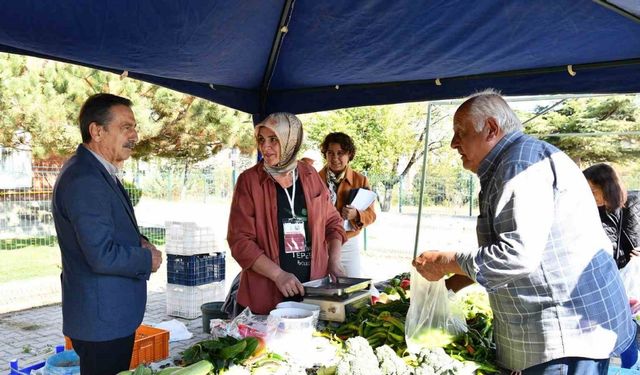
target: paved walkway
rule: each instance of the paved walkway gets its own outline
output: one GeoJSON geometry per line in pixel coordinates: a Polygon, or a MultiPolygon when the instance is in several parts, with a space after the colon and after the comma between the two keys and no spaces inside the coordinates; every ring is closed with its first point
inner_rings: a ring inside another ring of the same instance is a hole
{"type": "MultiPolygon", "coordinates": [[[[64,345],[64,338],[62,334],[62,318],[61,305],[57,304],[9,313],[0,315],[0,332],[2,344],[0,348],[0,374],[8,373],[10,360],[19,359],[19,367],[24,367],[28,364],[42,361],[47,357],[47,353],[52,352],[57,345],[64,345]]],[[[179,357],[179,353],[194,343],[207,338],[208,334],[202,333],[202,318],[189,320],[167,316],[166,311],[165,293],[159,292],[149,292],[148,297],[147,308],[143,324],[153,324],[168,320],[175,319],[184,323],[188,329],[194,336],[189,340],[170,343],[170,358],[179,357]]]]}

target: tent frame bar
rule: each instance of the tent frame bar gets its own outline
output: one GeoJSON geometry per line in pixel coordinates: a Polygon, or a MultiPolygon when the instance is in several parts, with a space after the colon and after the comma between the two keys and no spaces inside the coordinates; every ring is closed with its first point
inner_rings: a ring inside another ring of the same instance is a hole
{"type": "MultiPolygon", "coordinates": [[[[541,68],[523,69],[500,72],[478,74],[450,77],[427,79],[423,80],[399,81],[365,84],[339,84],[328,86],[323,86],[294,89],[281,89],[269,91],[272,93],[285,93],[316,92],[332,90],[336,91],[336,85],[338,85],[340,90],[378,88],[382,88],[391,86],[408,85],[432,85],[436,86],[436,79],[443,85],[448,81],[463,81],[480,79],[503,78],[538,74],[553,73],[568,72],[568,65],[541,68]]],[[[594,63],[577,64],[571,65],[572,72],[575,72],[607,68],[615,68],[636,65],[640,65],[640,58],[632,58],[634,59],[618,60],[594,63]]]]}
{"type": "Polygon", "coordinates": [[[629,11],[613,3],[608,0],[593,0],[593,1],[602,6],[638,23],[640,23],[640,16],[629,11]]]}

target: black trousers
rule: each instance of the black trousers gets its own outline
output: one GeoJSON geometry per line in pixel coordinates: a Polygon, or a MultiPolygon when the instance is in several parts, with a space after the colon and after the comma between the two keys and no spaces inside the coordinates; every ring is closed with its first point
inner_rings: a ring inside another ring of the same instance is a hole
{"type": "Polygon", "coordinates": [[[80,369],[82,375],[114,375],[121,371],[128,370],[131,359],[135,336],[135,331],[132,335],[114,340],[101,342],[94,342],[71,339],[74,348],[80,359],[80,369]]]}

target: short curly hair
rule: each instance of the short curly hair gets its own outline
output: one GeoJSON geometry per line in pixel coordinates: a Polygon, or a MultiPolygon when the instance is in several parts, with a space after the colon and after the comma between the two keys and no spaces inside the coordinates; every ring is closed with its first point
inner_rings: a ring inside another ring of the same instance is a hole
{"type": "Polygon", "coordinates": [[[320,147],[324,158],[326,159],[326,154],[331,143],[339,144],[341,148],[345,151],[349,153],[349,161],[352,161],[356,154],[356,147],[351,137],[345,133],[339,132],[334,132],[328,134],[323,141],[320,147]]]}

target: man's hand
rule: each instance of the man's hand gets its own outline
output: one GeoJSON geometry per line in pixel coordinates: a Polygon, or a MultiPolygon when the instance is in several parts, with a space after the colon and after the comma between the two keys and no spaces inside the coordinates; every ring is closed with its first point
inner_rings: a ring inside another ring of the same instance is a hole
{"type": "Polygon", "coordinates": [[[437,281],[449,273],[455,273],[459,274],[463,272],[455,260],[455,252],[430,251],[426,251],[413,260],[412,264],[421,275],[426,279],[430,281],[437,281]]]}
{"type": "Polygon", "coordinates": [[[152,257],[152,265],[151,270],[152,272],[156,272],[160,267],[162,263],[162,253],[158,250],[154,248],[155,249],[148,249],[151,251],[152,257]]]}
{"type": "Polygon", "coordinates": [[[156,249],[157,251],[157,248],[145,238],[144,237],[140,237],[141,242],[141,246],[144,248],[151,249],[156,249]]]}
{"type": "Polygon", "coordinates": [[[144,238],[141,238],[141,243],[142,247],[147,249],[151,252],[152,258],[152,265],[151,270],[152,272],[156,272],[160,267],[162,263],[162,253],[152,244],[144,238]]]}
{"type": "Polygon", "coordinates": [[[453,275],[445,280],[445,284],[448,289],[456,293],[467,286],[471,285],[475,282],[466,275],[453,275]]]}
{"type": "Polygon", "coordinates": [[[630,251],[630,257],[635,257],[640,256],[640,248],[635,248],[630,251]]]}
{"type": "Polygon", "coordinates": [[[301,283],[296,276],[290,273],[281,270],[278,275],[274,281],[276,285],[282,294],[286,297],[291,297],[298,294],[302,296],[304,295],[304,288],[301,283]]]}
{"type": "Polygon", "coordinates": [[[344,220],[354,220],[358,219],[359,215],[358,210],[349,205],[345,205],[342,209],[341,211],[341,215],[344,220]]]}

